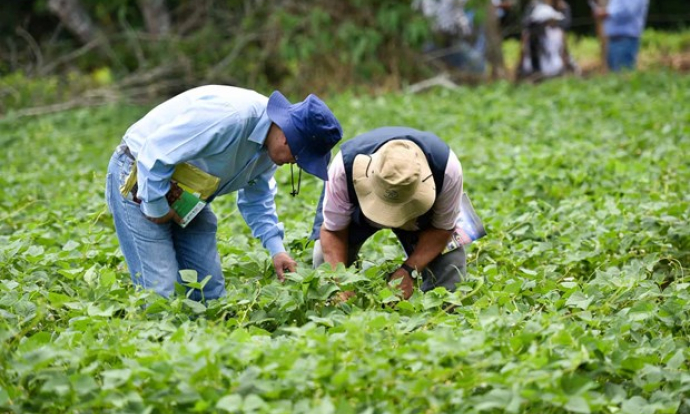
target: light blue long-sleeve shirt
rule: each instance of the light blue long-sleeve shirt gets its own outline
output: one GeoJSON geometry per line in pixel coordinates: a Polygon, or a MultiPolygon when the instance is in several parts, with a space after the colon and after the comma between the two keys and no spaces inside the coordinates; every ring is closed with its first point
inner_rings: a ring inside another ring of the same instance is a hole
{"type": "Polygon", "coordinates": [[[605,35],[609,37],[616,36],[640,37],[644,28],[649,4],[649,0],[610,0],[607,7],[608,16],[604,24],[605,35]]]}
{"type": "Polygon", "coordinates": [[[189,90],[157,106],[127,130],[123,139],[137,161],[138,197],[141,201],[141,212],[150,217],[162,217],[170,210],[165,196],[170,186],[170,179],[177,164],[188,162],[208,173],[220,178],[219,188],[210,200],[217,196],[238,191],[237,204],[240,212],[255,236],[259,238],[272,256],[285,250],[283,243],[284,231],[282,223],[278,222],[274,197],[277,192],[274,176],[277,166],[270,158],[264,144],[271,122],[266,112],[268,98],[256,92],[231,86],[209,85],[189,90]]]}

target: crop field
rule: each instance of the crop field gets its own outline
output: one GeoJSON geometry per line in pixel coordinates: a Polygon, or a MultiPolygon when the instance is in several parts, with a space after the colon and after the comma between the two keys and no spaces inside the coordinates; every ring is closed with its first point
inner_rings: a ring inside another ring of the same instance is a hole
{"type": "MultiPolygon", "coordinates": [[[[228,289],[228,297],[203,305],[180,296],[167,300],[132,288],[103,198],[107,162],[126,128],[149,109],[125,105],[83,109],[39,117],[3,119],[0,128],[0,412],[15,413],[501,413],[690,413],[690,160],[690,75],[656,71],[588,79],[560,79],[537,85],[490,84],[482,87],[365,97],[344,94],[327,99],[349,138],[382,125],[404,125],[432,131],[448,142],[463,164],[465,187],[489,234],[468,248],[468,275],[454,294],[438,289],[401,302],[384,278],[404,257],[391,232],[382,232],[364,246],[362,269],[311,269],[311,245],[307,241],[321,185],[311,176],[303,180],[301,195],[291,198],[289,168],[279,169],[278,213],[286,228],[286,243],[301,267],[283,283],[277,282],[268,256],[236,211],[233,196],[213,201],[219,220],[219,246],[228,289]],[[328,300],[340,289],[356,289],[357,295],[347,303],[335,304],[328,300]]],[[[203,275],[185,274],[190,287],[198,287],[203,275]]]]}

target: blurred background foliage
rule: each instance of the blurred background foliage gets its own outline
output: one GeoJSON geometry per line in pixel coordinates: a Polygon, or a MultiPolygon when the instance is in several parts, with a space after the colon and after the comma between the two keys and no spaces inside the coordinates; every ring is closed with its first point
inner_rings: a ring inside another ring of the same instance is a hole
{"type": "MultiPolygon", "coordinates": [[[[125,99],[131,102],[147,102],[161,99],[200,84],[219,83],[247,87],[267,93],[276,88],[300,98],[310,92],[325,94],[347,90],[355,92],[374,92],[394,90],[434,75],[440,69],[420,52],[432,36],[428,21],[413,7],[411,0],[315,0],[307,2],[290,0],[15,0],[2,2],[0,17],[0,115],[19,108],[59,105],[55,108],[125,99]]],[[[650,26],[665,29],[683,29],[690,18],[688,0],[651,1],[650,26]]],[[[574,17],[574,33],[592,36],[593,32],[591,17],[585,1],[571,1],[574,17]]],[[[509,56],[515,45],[509,42],[519,34],[520,11],[527,1],[517,1],[514,10],[501,22],[509,56]]],[[[689,35],[677,39],[678,50],[690,49],[689,35]]],[[[582,50],[596,50],[596,41],[582,44],[582,50]]],[[[487,0],[472,0],[471,5],[480,9],[487,0]]]]}
{"type": "Polygon", "coordinates": [[[404,80],[425,76],[423,65],[416,64],[417,52],[429,34],[427,21],[412,9],[410,3],[401,1],[321,0],[311,2],[246,0],[202,1],[171,0],[164,4],[172,22],[169,31],[159,35],[152,34],[145,22],[138,2],[133,0],[115,0],[107,2],[83,0],[81,5],[90,18],[96,33],[91,40],[81,39],[69,31],[49,9],[48,0],[3,3],[0,31],[4,43],[0,65],[4,109],[31,104],[19,97],[12,99],[12,88],[24,90],[28,78],[43,77],[36,87],[44,97],[51,96],[56,103],[64,97],[60,90],[69,88],[83,91],[118,81],[151,85],[163,80],[168,82],[150,91],[148,95],[171,94],[201,83],[224,83],[259,89],[282,88],[288,93],[310,91],[328,92],[351,86],[376,84],[394,88],[404,80]],[[142,82],[148,76],[151,82],[142,82]]]}

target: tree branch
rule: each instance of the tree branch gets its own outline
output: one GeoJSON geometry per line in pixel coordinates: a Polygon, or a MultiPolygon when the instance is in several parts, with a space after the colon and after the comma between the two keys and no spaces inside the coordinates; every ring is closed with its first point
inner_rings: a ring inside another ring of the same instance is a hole
{"type": "Polygon", "coordinates": [[[28,43],[30,48],[32,52],[36,58],[36,66],[38,72],[43,64],[43,59],[41,51],[39,46],[33,37],[23,28],[18,26],[16,29],[16,33],[28,43]]]}

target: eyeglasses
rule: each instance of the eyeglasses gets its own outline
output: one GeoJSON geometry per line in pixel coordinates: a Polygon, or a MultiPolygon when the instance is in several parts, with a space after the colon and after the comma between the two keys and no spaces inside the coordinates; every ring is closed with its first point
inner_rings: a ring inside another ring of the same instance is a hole
{"type": "Polygon", "coordinates": [[[293,164],[290,164],[291,173],[291,177],[292,191],[290,194],[294,197],[299,194],[300,190],[301,183],[302,169],[298,167],[299,172],[298,175],[297,187],[295,189],[295,182],[294,175],[293,164]]]}

